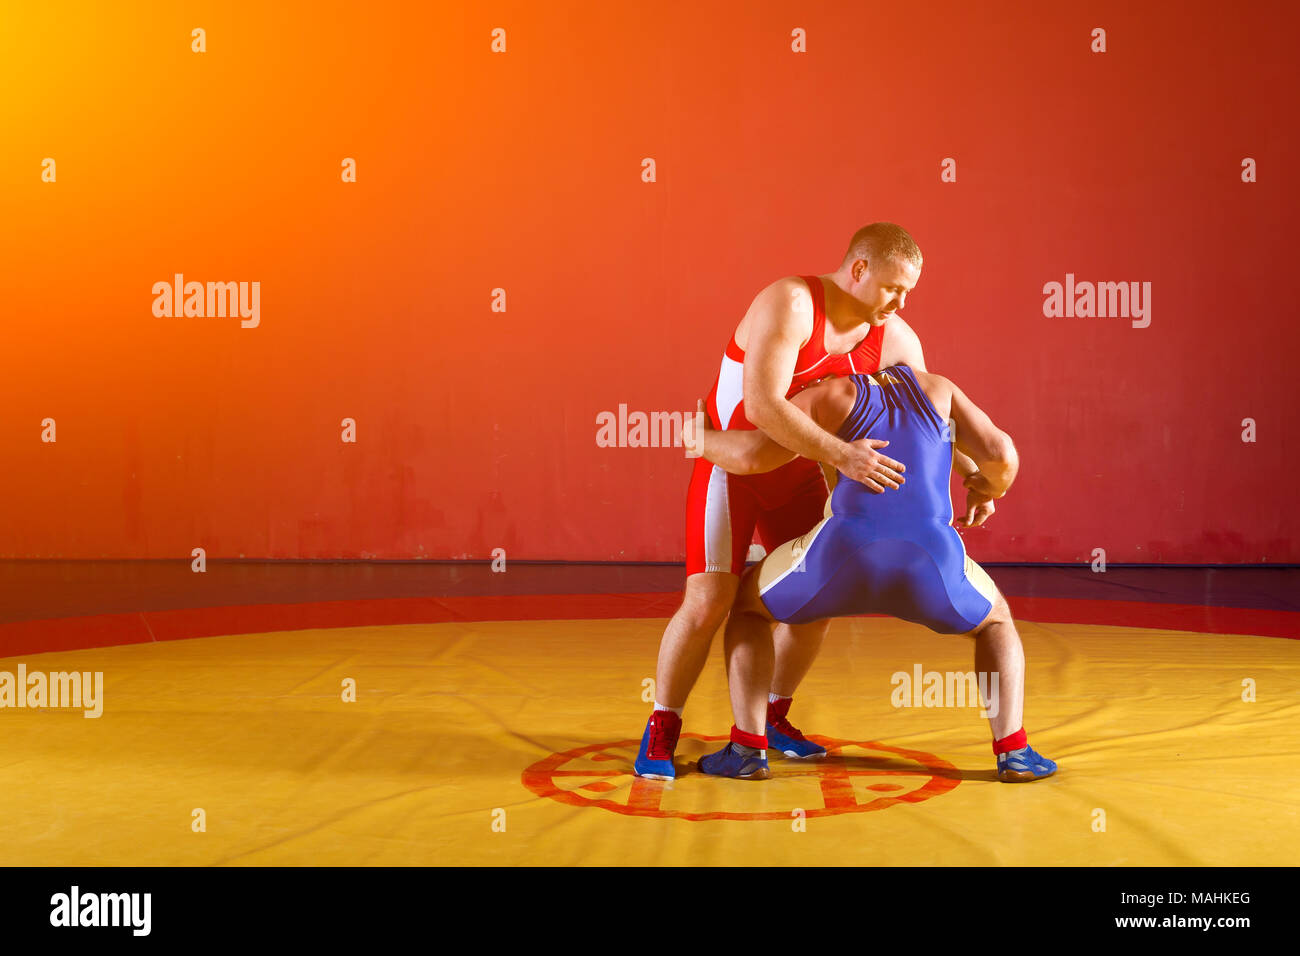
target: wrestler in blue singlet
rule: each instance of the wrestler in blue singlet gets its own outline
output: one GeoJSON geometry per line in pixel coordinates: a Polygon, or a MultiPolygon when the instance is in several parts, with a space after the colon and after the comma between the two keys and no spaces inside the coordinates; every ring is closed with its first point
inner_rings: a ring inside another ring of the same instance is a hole
{"type": "Polygon", "coordinates": [[[966,633],[976,628],[991,611],[991,583],[976,565],[973,572],[979,587],[967,575],[968,560],[960,537],[951,524],[953,516],[949,487],[953,450],[946,423],[939,415],[910,368],[901,364],[880,371],[897,381],[881,387],[865,375],[851,376],[857,388],[856,402],[837,435],[846,442],[867,437],[889,441],[887,455],[906,464],[905,483],[880,495],[841,474],[828,505],[828,517],[804,536],[774,551],[760,570],[760,599],[776,620],[793,623],[864,613],[882,613],[924,625],[940,633],[966,633]]]}

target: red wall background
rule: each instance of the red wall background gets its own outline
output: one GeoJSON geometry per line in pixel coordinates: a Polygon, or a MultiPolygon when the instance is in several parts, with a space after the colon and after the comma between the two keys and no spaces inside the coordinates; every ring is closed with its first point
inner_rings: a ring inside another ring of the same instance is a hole
{"type": "Polygon", "coordinates": [[[236,557],[486,558],[499,546],[513,559],[682,560],[688,463],[680,449],[597,447],[600,411],[690,409],[711,383],[726,339],[757,291],[781,275],[833,271],[858,226],[887,219],[911,230],[927,260],[904,314],[921,336],[930,368],[954,378],[1018,440],[1022,475],[987,530],[966,535],[977,560],[1084,561],[1100,546],[1112,562],[1296,562],[1300,557],[1290,484],[1300,432],[1296,409],[1297,15],[1295,4],[967,3],[318,3],[7,4],[0,16],[0,276],[5,336],[0,384],[0,556],[85,558],[236,557]],[[155,318],[151,286],[179,272],[198,281],[260,281],[261,326],[244,329],[236,318],[155,318]],[[1043,285],[1070,272],[1081,280],[1152,282],[1152,323],[1043,316],[1043,285]],[[339,441],[343,418],[357,419],[357,444],[339,441]],[[190,52],[192,28],[207,30],[207,53],[190,52]],[[343,158],[357,159],[358,182],[340,181],[343,158]],[[1243,158],[1257,160],[1258,183],[1242,183],[1243,158]],[[957,160],[957,182],[940,182],[943,158],[957,160]],[[40,441],[44,418],[57,420],[57,443],[40,441]],[[44,158],[57,161],[57,183],[40,181],[44,158]],[[655,158],[657,182],[641,181],[642,158],[655,158]],[[791,52],[793,29],[807,31],[807,53],[791,52]],[[1093,28],[1105,28],[1107,52],[1091,52],[1093,28]],[[1257,421],[1257,442],[1240,440],[1246,417],[1257,421]],[[506,289],[507,312],[490,310],[496,287],[506,289]],[[496,27],[506,29],[506,53],[491,52],[496,27]]]}

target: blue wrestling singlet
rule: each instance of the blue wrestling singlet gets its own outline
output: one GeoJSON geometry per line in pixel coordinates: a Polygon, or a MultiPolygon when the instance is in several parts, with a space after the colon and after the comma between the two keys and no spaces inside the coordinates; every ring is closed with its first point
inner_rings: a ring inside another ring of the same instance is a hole
{"type": "Polygon", "coordinates": [[[891,383],[881,386],[865,375],[851,376],[857,388],[856,402],[837,435],[847,442],[867,437],[890,441],[881,452],[906,465],[902,487],[877,494],[841,474],[828,504],[827,517],[806,534],[775,549],[758,570],[761,600],[775,619],[793,624],[853,614],[882,613],[924,625],[940,633],[966,633],[977,627],[989,614],[996,591],[986,573],[967,557],[960,536],[951,525],[953,515],[949,486],[954,444],[949,440],[947,427],[908,366],[898,365],[879,371],[891,383]]]}

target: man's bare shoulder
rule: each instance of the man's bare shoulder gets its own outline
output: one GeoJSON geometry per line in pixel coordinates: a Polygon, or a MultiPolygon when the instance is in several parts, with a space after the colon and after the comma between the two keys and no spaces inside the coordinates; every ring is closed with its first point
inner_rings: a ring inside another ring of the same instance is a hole
{"type": "Polygon", "coordinates": [[[807,387],[793,397],[792,402],[826,430],[836,432],[851,411],[857,396],[857,386],[850,376],[835,376],[825,378],[807,387]]]}
{"type": "Polygon", "coordinates": [[[759,322],[786,326],[799,333],[805,341],[811,333],[814,314],[813,300],[807,282],[799,276],[785,276],[771,283],[758,293],[737,329],[737,342],[744,350],[750,327],[759,322]]]}
{"type": "Polygon", "coordinates": [[[918,371],[924,369],[924,363],[920,338],[908,323],[898,313],[889,317],[883,333],[881,367],[897,364],[906,364],[918,371]]]}
{"type": "Polygon", "coordinates": [[[952,381],[944,376],[934,373],[913,368],[912,370],[920,386],[937,410],[943,413],[945,409],[950,407],[954,388],[952,381]]]}

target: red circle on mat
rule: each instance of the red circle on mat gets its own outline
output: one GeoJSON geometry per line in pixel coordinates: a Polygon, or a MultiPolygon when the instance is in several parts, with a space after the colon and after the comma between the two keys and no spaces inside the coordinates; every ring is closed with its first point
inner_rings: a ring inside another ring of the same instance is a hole
{"type": "MultiPolygon", "coordinates": [[[[798,766],[796,775],[814,782],[817,789],[809,788],[809,803],[819,799],[822,805],[803,808],[807,818],[882,810],[898,804],[920,803],[956,788],[960,781],[954,766],[932,754],[890,746],[874,741],[851,741],[818,736],[810,738],[827,748],[828,755],[820,760],[784,761],[776,765],[776,777],[785,766],[798,766]],[[909,790],[902,784],[874,784],[865,788],[872,791],[907,791],[860,802],[853,786],[853,778],[891,776],[925,780],[918,788],[909,790]],[[906,761],[903,767],[894,766],[897,760],[882,768],[852,766],[843,751],[846,746],[873,751],[906,761]]],[[[638,739],[588,745],[549,755],[524,770],[520,781],[532,793],[574,806],[594,807],[626,815],[695,820],[794,820],[792,810],[749,812],[724,810],[693,812],[660,808],[666,788],[688,786],[698,775],[708,781],[716,780],[695,770],[671,783],[640,778],[632,774],[629,758],[608,754],[609,749],[628,748],[634,756],[641,743],[638,739]],[[586,758],[592,761],[619,761],[623,768],[597,769],[565,768],[569,764],[586,758]],[[592,778],[593,782],[574,789],[565,789],[556,781],[568,777],[592,778]],[[632,782],[626,793],[613,797],[599,796],[622,788],[608,778],[628,777],[632,782]]],[[[704,736],[688,733],[681,736],[707,742],[728,740],[728,736],[704,736]]],[[[738,787],[763,787],[762,781],[735,781],[738,787]]]]}

